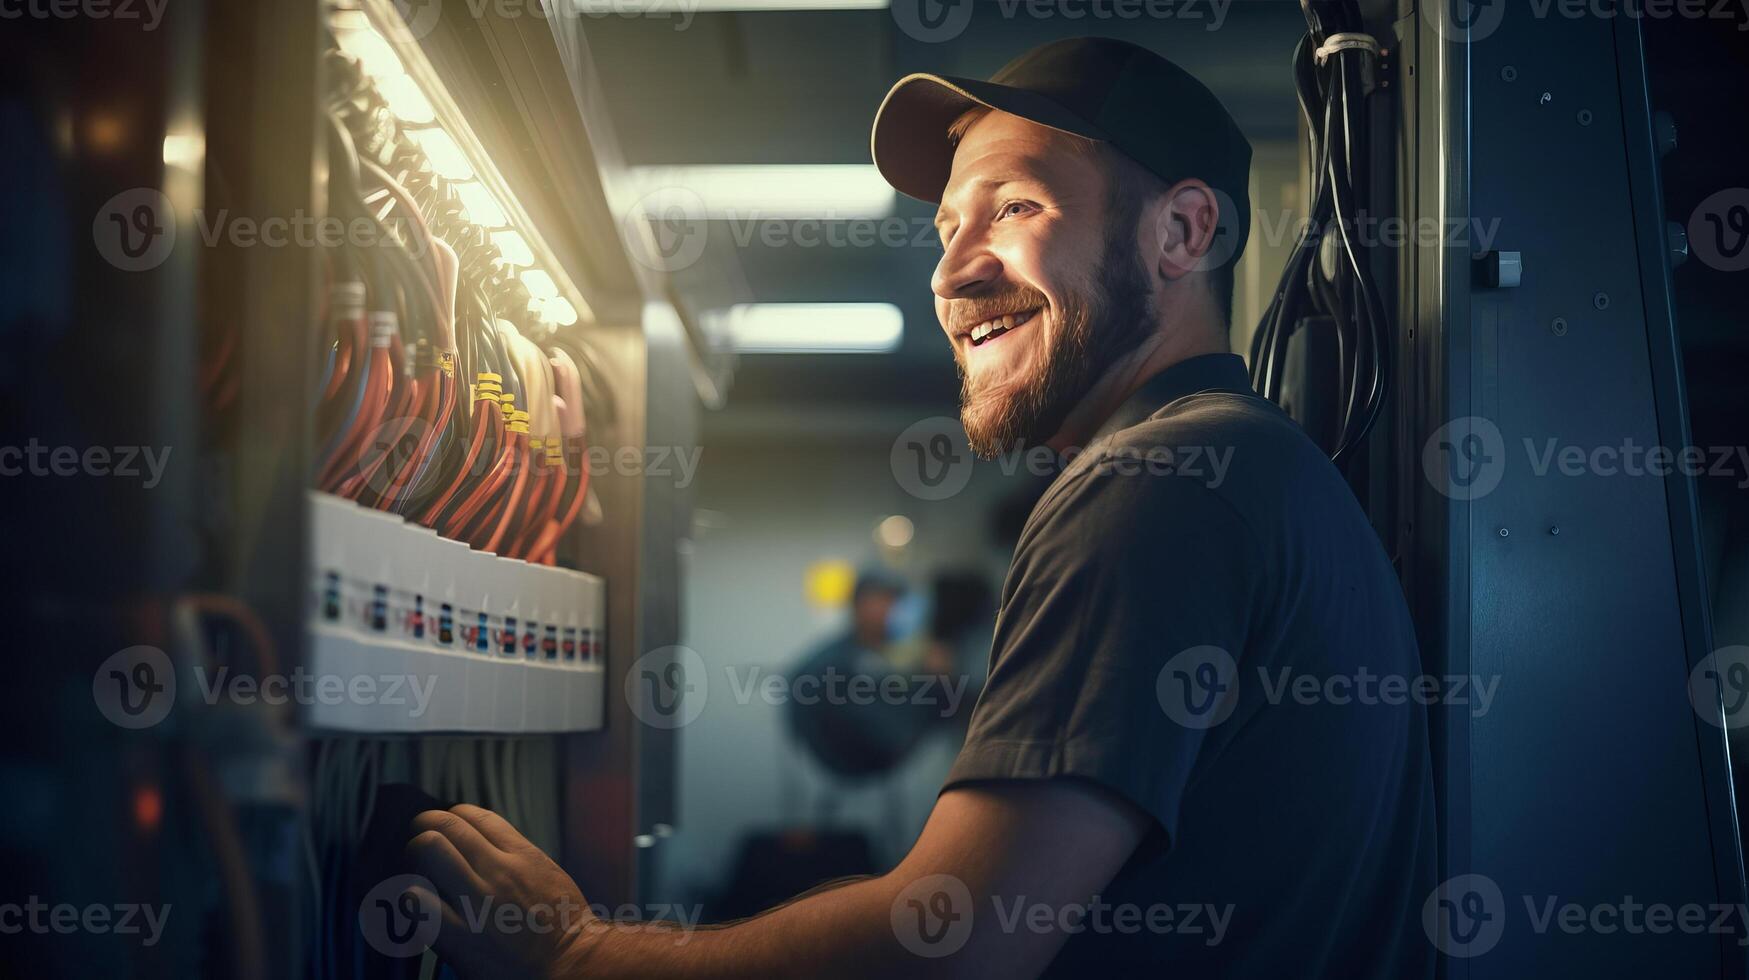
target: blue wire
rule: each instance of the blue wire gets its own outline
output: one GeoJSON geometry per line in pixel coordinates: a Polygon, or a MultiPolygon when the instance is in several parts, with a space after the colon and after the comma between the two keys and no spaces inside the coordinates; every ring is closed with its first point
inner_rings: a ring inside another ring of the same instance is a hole
{"type": "MultiPolygon", "coordinates": [[[[370,381],[371,345],[373,341],[367,324],[366,347],[359,353],[363,371],[356,389],[353,401],[348,413],[317,457],[321,460],[328,460],[338,451],[342,438],[359,416],[364,396],[370,381]]],[[[374,253],[368,253],[372,267],[373,295],[380,299],[389,295],[387,279],[382,264],[382,258],[374,253]]]]}

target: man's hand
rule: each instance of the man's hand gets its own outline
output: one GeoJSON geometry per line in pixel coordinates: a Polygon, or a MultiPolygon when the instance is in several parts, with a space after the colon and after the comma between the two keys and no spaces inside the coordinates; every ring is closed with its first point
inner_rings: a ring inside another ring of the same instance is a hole
{"type": "Polygon", "coordinates": [[[471,805],[423,813],[414,822],[418,835],[410,846],[421,870],[436,886],[443,908],[437,950],[466,976],[693,978],[794,977],[1029,977],[1044,970],[1068,936],[1066,930],[1008,926],[994,908],[1022,899],[1055,910],[1083,904],[1106,886],[1149,829],[1151,819],[1117,795],[1081,780],[1005,781],[944,791],[919,840],[898,867],[884,875],[827,889],[733,926],[683,933],[678,942],[672,929],[631,928],[593,919],[577,886],[562,870],[498,816],[471,805]]]}
{"type": "MultiPolygon", "coordinates": [[[[577,885],[560,867],[497,814],[476,806],[460,805],[448,810],[429,810],[417,816],[412,825],[416,835],[407,846],[417,870],[436,886],[442,909],[442,927],[435,950],[466,977],[509,976],[542,978],[575,975],[586,942],[601,931],[577,885]]],[[[419,896],[422,902],[432,903],[432,896],[419,896]]]]}

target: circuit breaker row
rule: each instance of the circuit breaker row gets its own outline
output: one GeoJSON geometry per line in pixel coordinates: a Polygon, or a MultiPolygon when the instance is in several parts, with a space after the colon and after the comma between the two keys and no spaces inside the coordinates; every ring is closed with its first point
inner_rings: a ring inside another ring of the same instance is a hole
{"type": "Polygon", "coordinates": [[[393,515],[324,493],[310,493],[311,525],[310,667],[326,696],[310,699],[308,721],[315,728],[351,731],[559,732],[601,727],[605,604],[604,583],[595,576],[478,551],[393,515]]]}

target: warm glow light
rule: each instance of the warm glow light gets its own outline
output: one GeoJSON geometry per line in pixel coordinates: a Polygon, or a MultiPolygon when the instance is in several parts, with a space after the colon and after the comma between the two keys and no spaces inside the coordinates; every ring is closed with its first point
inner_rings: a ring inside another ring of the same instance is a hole
{"type": "MultiPolygon", "coordinates": [[[[536,268],[548,253],[529,220],[413,36],[392,21],[395,13],[407,15],[406,4],[373,0],[362,5],[351,2],[324,4],[335,42],[346,57],[354,58],[399,125],[400,134],[413,142],[439,178],[452,188],[462,219],[488,232],[505,271],[518,274],[531,298],[528,310],[546,323],[568,327],[593,317],[559,267],[536,268]]],[[[166,161],[199,153],[202,148],[166,140],[166,161]]],[[[678,0],[690,6],[696,0],[678,0]]]]}
{"type": "MultiPolygon", "coordinates": [[[[643,0],[636,9],[641,17],[660,16],[665,13],[792,11],[834,11],[886,9],[891,0],[643,0]]],[[[600,16],[621,15],[626,6],[626,0],[571,0],[575,9],[586,15],[600,16]]]]}
{"type": "Polygon", "coordinates": [[[475,224],[490,228],[501,227],[509,223],[505,214],[491,193],[481,183],[470,181],[453,185],[453,189],[461,200],[464,216],[475,224]]]}
{"type": "Polygon", "coordinates": [[[99,112],[91,115],[87,120],[86,131],[87,142],[91,148],[98,151],[107,152],[119,149],[125,142],[127,131],[125,124],[122,119],[114,115],[99,112]]]}
{"type": "Polygon", "coordinates": [[[444,178],[452,180],[465,180],[474,177],[473,168],[454,139],[441,129],[414,130],[413,135],[425,152],[433,167],[444,178]]]}
{"type": "Polygon", "coordinates": [[[544,301],[558,296],[558,289],[556,284],[549,274],[539,269],[529,269],[522,272],[520,276],[521,280],[531,296],[544,301]]]}
{"type": "Polygon", "coordinates": [[[525,267],[533,265],[535,260],[530,246],[519,232],[512,230],[492,232],[491,239],[500,252],[502,261],[512,266],[525,267]]]}
{"type": "Polygon", "coordinates": [[[804,594],[811,605],[822,608],[834,608],[843,606],[851,598],[856,576],[855,569],[849,562],[837,559],[824,559],[811,564],[804,572],[804,594]]]}
{"type": "Polygon", "coordinates": [[[377,79],[376,85],[392,113],[404,123],[414,125],[429,125],[435,121],[435,110],[413,78],[405,74],[377,79]]]}
{"type": "Polygon", "coordinates": [[[168,166],[192,169],[199,167],[204,159],[205,146],[203,135],[196,133],[170,133],[165,136],[162,151],[164,163],[168,166]]]}
{"type": "Polygon", "coordinates": [[[892,215],[898,194],[870,164],[781,165],[734,165],[658,166],[632,168],[631,179],[639,197],[667,188],[685,188],[703,202],[705,213],[699,217],[720,220],[831,218],[836,219],[881,218],[892,215]]]}
{"type": "Polygon", "coordinates": [[[579,318],[577,311],[569,302],[562,297],[554,297],[544,301],[542,305],[542,314],[545,319],[561,326],[570,326],[576,324],[579,318]]]}
{"type": "Polygon", "coordinates": [[[914,536],[914,524],[910,519],[902,515],[892,515],[881,521],[876,530],[876,538],[879,543],[892,549],[901,549],[910,544],[914,536]]]}
{"type": "Polygon", "coordinates": [[[880,303],[768,303],[738,305],[725,310],[708,311],[700,317],[706,329],[737,351],[747,353],[880,353],[895,350],[903,334],[903,315],[895,305],[880,303]]]}
{"type": "Polygon", "coordinates": [[[367,15],[362,10],[342,9],[330,10],[329,21],[330,28],[336,32],[362,30],[374,30],[367,15]]]}
{"type": "Polygon", "coordinates": [[[390,45],[376,30],[342,30],[336,33],[336,41],[342,50],[360,61],[366,74],[377,80],[404,74],[403,63],[390,45]]]}

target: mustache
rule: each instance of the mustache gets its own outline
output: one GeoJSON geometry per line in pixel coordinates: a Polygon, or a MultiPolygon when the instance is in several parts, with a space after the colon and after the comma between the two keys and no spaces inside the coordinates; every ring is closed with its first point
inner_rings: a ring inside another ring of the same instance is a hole
{"type": "Polygon", "coordinates": [[[959,335],[968,332],[975,326],[994,317],[1047,306],[1047,298],[1037,290],[1021,286],[1013,286],[994,292],[950,301],[944,312],[945,325],[951,335],[959,335]]]}

